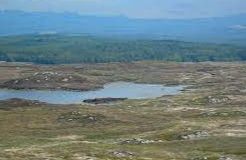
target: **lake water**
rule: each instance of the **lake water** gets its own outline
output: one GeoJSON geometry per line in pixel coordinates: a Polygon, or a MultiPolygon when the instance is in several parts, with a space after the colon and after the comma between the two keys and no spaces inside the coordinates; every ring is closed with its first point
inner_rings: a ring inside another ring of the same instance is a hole
{"type": "Polygon", "coordinates": [[[180,85],[178,86],[168,86],[149,84],[140,84],[125,82],[115,82],[104,85],[104,88],[93,91],[80,91],[50,90],[20,90],[4,89],[0,89],[0,100],[5,100],[15,98],[30,100],[37,100],[41,102],[44,102],[52,104],[76,104],[80,103],[84,100],[88,99],[101,98],[117,98],[140,99],[150,99],[160,97],[164,95],[175,95],[179,93],[185,87],[180,85]]]}

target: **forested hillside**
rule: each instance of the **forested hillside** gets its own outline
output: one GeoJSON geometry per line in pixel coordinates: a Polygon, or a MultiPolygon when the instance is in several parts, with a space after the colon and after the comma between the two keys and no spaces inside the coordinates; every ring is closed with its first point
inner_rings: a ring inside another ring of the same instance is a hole
{"type": "Polygon", "coordinates": [[[235,46],[231,45],[223,45],[204,43],[195,43],[178,41],[168,40],[133,40],[106,38],[99,38],[88,36],[73,36],[51,35],[30,35],[26,36],[20,36],[0,37],[0,61],[23,62],[31,62],[45,64],[74,63],[80,63],[84,62],[87,63],[110,62],[126,62],[142,60],[159,60],[184,62],[213,61],[242,61],[246,60],[246,47],[235,46]]]}

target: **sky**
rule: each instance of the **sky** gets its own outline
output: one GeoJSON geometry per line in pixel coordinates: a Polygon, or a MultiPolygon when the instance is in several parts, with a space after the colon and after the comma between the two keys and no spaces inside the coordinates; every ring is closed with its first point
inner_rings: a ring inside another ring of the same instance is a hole
{"type": "Polygon", "coordinates": [[[188,19],[195,18],[214,17],[218,17],[230,15],[246,13],[246,0],[0,0],[0,10],[17,10],[28,11],[61,12],[73,12],[85,15],[112,16],[125,16],[131,18],[158,19],[188,19]]]}

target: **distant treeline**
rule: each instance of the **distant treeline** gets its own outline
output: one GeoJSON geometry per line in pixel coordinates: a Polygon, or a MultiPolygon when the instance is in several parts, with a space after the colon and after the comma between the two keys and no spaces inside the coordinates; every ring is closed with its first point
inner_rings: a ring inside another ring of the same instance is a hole
{"type": "Polygon", "coordinates": [[[87,36],[72,36],[50,35],[30,35],[26,36],[22,36],[0,37],[0,61],[21,62],[31,62],[45,64],[76,63],[122,62],[127,62],[143,60],[159,60],[183,62],[219,61],[246,61],[246,47],[241,47],[239,46],[203,43],[195,43],[178,41],[168,40],[133,40],[106,38],[98,38],[87,36]]]}

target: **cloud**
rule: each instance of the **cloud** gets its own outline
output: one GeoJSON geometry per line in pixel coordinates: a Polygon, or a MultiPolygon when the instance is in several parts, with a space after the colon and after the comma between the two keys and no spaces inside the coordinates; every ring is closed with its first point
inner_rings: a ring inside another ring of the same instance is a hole
{"type": "Polygon", "coordinates": [[[0,0],[0,9],[5,10],[13,10],[36,11],[69,12],[76,12],[82,14],[107,15],[123,15],[128,17],[137,18],[191,18],[208,17],[221,16],[235,14],[246,13],[246,0],[0,0]]]}
{"type": "Polygon", "coordinates": [[[228,27],[235,30],[246,30],[246,25],[234,25],[232,26],[228,27]]]}

